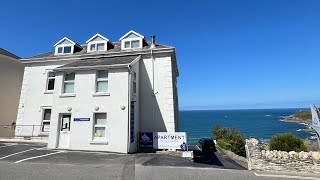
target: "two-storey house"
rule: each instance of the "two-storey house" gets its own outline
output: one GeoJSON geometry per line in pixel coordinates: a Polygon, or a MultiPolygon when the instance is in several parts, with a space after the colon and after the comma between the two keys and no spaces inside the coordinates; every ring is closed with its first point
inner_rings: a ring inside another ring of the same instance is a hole
{"type": "Polygon", "coordinates": [[[28,136],[31,132],[48,140],[48,148],[108,151],[126,153],[133,152],[137,150],[139,132],[174,132],[179,131],[177,85],[178,69],[176,61],[175,48],[170,46],[155,44],[155,37],[151,35],[151,41],[147,41],[144,36],[134,31],[130,31],[119,39],[119,42],[113,42],[104,36],[97,34],[87,40],[84,45],[80,45],[71,39],[64,37],[54,45],[54,51],[22,59],[21,62],[25,65],[25,69],[17,119],[16,135],[20,137],[28,136]],[[40,125],[32,129],[28,125],[40,125]]]}

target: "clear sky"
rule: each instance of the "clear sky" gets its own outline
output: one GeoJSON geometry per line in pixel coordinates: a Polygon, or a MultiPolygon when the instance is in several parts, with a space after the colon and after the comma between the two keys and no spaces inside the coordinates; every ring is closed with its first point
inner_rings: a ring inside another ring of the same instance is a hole
{"type": "Polygon", "coordinates": [[[116,41],[129,30],[134,29],[149,39],[150,34],[156,35],[158,43],[175,46],[180,74],[178,81],[180,109],[215,109],[307,107],[310,102],[320,104],[320,85],[319,81],[320,67],[320,0],[271,0],[265,1],[255,0],[175,1],[171,0],[145,1],[128,1],[108,0],[84,1],[78,0],[56,1],[19,1],[11,0],[1,2],[0,46],[22,57],[34,55],[53,50],[53,45],[65,35],[82,45],[97,32],[107,37],[112,41],[116,41]]]}

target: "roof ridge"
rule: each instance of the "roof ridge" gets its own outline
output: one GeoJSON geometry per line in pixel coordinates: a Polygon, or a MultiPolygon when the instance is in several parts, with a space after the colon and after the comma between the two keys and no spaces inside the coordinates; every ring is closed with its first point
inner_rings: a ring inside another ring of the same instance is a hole
{"type": "Polygon", "coordinates": [[[13,58],[20,59],[22,58],[12,53],[5,49],[1,48],[0,49],[0,54],[13,58]]]}

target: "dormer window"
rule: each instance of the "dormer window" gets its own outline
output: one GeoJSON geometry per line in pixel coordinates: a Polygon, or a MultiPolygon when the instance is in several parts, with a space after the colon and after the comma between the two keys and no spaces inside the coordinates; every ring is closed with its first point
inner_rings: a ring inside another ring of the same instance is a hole
{"type": "Polygon", "coordinates": [[[65,37],[62,39],[54,45],[55,49],[55,55],[63,55],[72,54],[77,50],[83,49],[81,47],[81,46],[69,39],[70,38],[65,37]]]}
{"type": "Polygon", "coordinates": [[[142,48],[143,46],[144,40],[145,42],[144,36],[136,32],[131,30],[122,37],[120,38],[121,44],[121,49],[124,50],[131,49],[142,48]]]}
{"type": "Polygon", "coordinates": [[[110,39],[108,39],[103,36],[99,34],[97,34],[95,35],[89,39],[86,43],[88,44],[87,52],[89,53],[89,52],[106,51],[111,48],[113,48],[113,44],[108,40],[110,39]],[[109,49],[108,47],[109,45],[109,49]]]}

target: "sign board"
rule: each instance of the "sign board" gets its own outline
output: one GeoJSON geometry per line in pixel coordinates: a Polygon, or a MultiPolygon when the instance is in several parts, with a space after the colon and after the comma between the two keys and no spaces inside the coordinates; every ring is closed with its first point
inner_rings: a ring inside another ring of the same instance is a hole
{"type": "Polygon", "coordinates": [[[135,112],[134,101],[131,101],[131,105],[129,106],[131,106],[130,115],[130,143],[133,143],[134,141],[134,120],[135,112]]]}
{"type": "Polygon", "coordinates": [[[177,149],[186,150],[188,149],[187,144],[187,136],[185,132],[171,132],[173,133],[167,132],[154,132],[153,135],[153,148],[156,149],[177,149]]]}
{"type": "Polygon", "coordinates": [[[74,118],[74,121],[90,121],[90,118],[74,118]]]}
{"type": "Polygon", "coordinates": [[[139,133],[139,148],[142,149],[153,149],[153,133],[148,132],[150,133],[139,133]]]}

